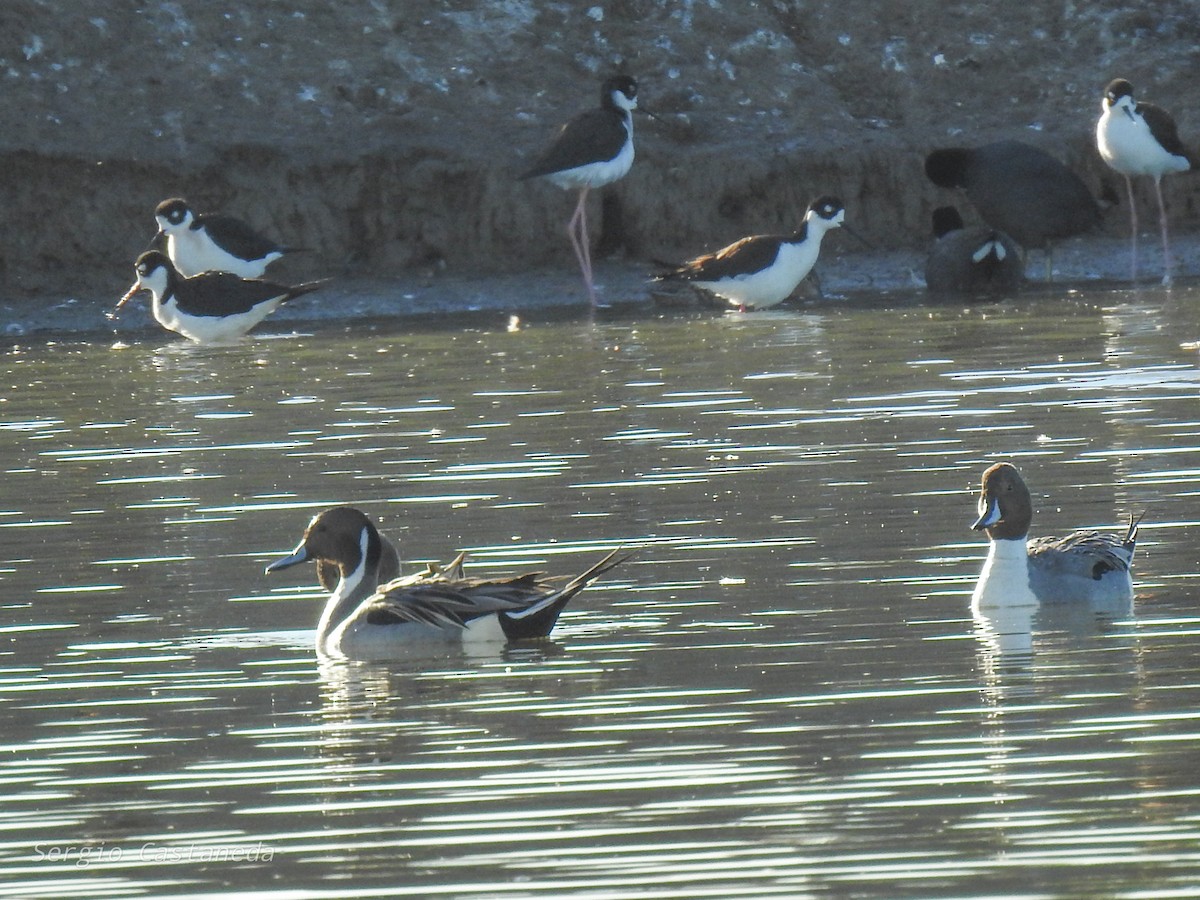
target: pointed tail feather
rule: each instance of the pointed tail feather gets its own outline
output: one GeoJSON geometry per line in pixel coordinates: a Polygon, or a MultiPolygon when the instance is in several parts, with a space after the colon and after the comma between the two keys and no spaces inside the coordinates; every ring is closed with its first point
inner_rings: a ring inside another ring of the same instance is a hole
{"type": "Polygon", "coordinates": [[[575,577],[562,589],[562,593],[574,594],[581,590],[591,582],[613,568],[627,561],[636,555],[636,551],[630,551],[624,552],[622,547],[618,547],[583,573],[575,577]]]}
{"type": "Polygon", "coordinates": [[[623,552],[623,548],[618,547],[583,573],[575,577],[559,590],[533,605],[521,611],[509,613],[501,613],[499,619],[506,636],[510,639],[527,639],[547,636],[553,628],[561,612],[572,598],[600,576],[634,556],[636,551],[623,552]]]}
{"type": "Polygon", "coordinates": [[[1135,518],[1130,512],[1129,525],[1126,534],[1122,542],[1124,547],[1128,549],[1131,561],[1135,549],[1140,523],[1144,518],[1147,511],[1143,511],[1143,513],[1135,518]]]}

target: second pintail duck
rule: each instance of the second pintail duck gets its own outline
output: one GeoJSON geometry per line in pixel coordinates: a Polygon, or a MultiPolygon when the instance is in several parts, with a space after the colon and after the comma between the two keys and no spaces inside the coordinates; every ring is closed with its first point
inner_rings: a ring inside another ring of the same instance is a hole
{"type": "Polygon", "coordinates": [[[992,466],[984,472],[978,504],[979,516],[971,528],[986,531],[990,539],[990,550],[972,596],[975,606],[1064,602],[1118,603],[1131,601],[1134,593],[1131,570],[1140,519],[1131,518],[1124,537],[1092,530],[1076,531],[1061,538],[1044,537],[1026,541],[1032,518],[1031,494],[1016,467],[1003,461],[992,466]]]}
{"type": "Polygon", "coordinates": [[[349,505],[327,508],[312,519],[294,552],[266,566],[267,574],[309,561],[318,562],[323,585],[337,571],[337,579],[318,623],[316,642],[320,655],[362,659],[395,657],[414,641],[506,641],[547,637],[567,603],[588,585],[631,555],[616,549],[581,574],[560,585],[537,572],[496,580],[469,578],[463,574],[463,554],[444,568],[431,567],[422,573],[386,580],[379,576],[390,565],[389,544],[366,514],[349,505]]]}

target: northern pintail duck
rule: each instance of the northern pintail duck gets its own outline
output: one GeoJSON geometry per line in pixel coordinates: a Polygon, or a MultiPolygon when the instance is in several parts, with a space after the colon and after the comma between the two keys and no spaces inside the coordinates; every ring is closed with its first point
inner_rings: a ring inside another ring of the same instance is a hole
{"type": "Polygon", "coordinates": [[[148,251],[140,255],[135,264],[136,280],[117,304],[113,314],[142,290],[152,293],[152,315],[162,326],[199,343],[223,343],[239,339],[285,302],[318,289],[328,282],[316,281],[292,286],[256,279],[248,279],[226,272],[206,272],[186,278],[177,271],[167,256],[159,251],[148,251]]]}
{"type": "Polygon", "coordinates": [[[789,235],[754,235],[743,238],[716,252],[698,257],[670,271],[657,276],[655,280],[680,280],[688,282],[722,298],[738,309],[763,309],[775,306],[789,297],[813,268],[818,258],[823,237],[830,231],[844,226],[845,210],[841,200],[832,196],[822,196],[812,201],[798,230],[789,235]]]}
{"type": "Polygon", "coordinates": [[[1119,78],[1111,81],[1106,87],[1102,101],[1102,113],[1097,123],[1096,136],[1099,153],[1108,166],[1125,177],[1131,220],[1131,265],[1133,277],[1137,278],[1137,242],[1138,220],[1132,177],[1147,176],[1153,180],[1160,217],[1160,226],[1164,257],[1163,284],[1170,284],[1173,278],[1174,264],[1170,247],[1167,215],[1161,188],[1161,179],[1166,174],[1187,171],[1197,166],[1198,160],[1181,141],[1175,121],[1167,111],[1153,104],[1135,101],[1133,86],[1126,79],[1119,78]]]}
{"type": "Polygon", "coordinates": [[[933,151],[926,157],[925,170],[928,178],[939,187],[962,189],[987,225],[1004,232],[1025,249],[1041,249],[1046,252],[1047,278],[1051,275],[1052,261],[1050,255],[1053,242],[1097,228],[1101,222],[1101,208],[1094,196],[1078,175],[1052,155],[1036,147],[1017,141],[1005,140],[973,148],[944,148],[933,151]]]}
{"type": "Polygon", "coordinates": [[[1032,517],[1031,495],[1017,469],[1009,463],[998,463],[985,470],[978,505],[979,516],[972,529],[986,531],[990,539],[989,552],[972,597],[975,605],[997,605],[1062,601],[1127,602],[1134,596],[1131,569],[1140,519],[1131,519],[1124,537],[1091,530],[1074,532],[1062,538],[1045,537],[1026,541],[1032,517]]]}
{"type": "Polygon", "coordinates": [[[579,264],[591,304],[597,306],[587,229],[586,202],[589,191],[615,182],[628,173],[635,158],[632,113],[638,106],[636,80],[628,75],[618,75],[606,79],[601,87],[599,106],[579,114],[562,126],[553,140],[529,169],[520,175],[520,179],[544,178],[562,189],[578,189],[579,195],[574,212],[567,226],[567,232],[579,264]]]}
{"type": "Polygon", "coordinates": [[[567,603],[594,580],[629,557],[615,550],[581,574],[560,585],[535,572],[498,580],[467,578],[462,571],[463,554],[444,569],[433,566],[418,574],[383,580],[389,545],[369,517],[355,507],[341,506],[324,510],[311,520],[297,549],[266,567],[269,574],[310,560],[327,567],[321,581],[336,568],[338,578],[317,625],[317,649],[322,655],[364,658],[395,656],[411,641],[466,640],[503,641],[545,637],[550,633],[567,603]]]}
{"type": "Polygon", "coordinates": [[[932,218],[935,239],[926,262],[925,277],[928,290],[932,293],[980,296],[995,296],[1011,294],[1019,290],[1023,276],[1023,263],[1018,245],[1002,231],[985,226],[965,227],[961,216],[954,206],[935,209],[932,218]]]}
{"type": "Polygon", "coordinates": [[[284,246],[260,234],[242,220],[223,214],[197,214],[183,198],[170,198],[156,206],[154,215],[159,231],[148,249],[164,250],[181,276],[189,277],[208,271],[229,272],[246,279],[261,278],[270,264],[296,249],[284,246]]]}

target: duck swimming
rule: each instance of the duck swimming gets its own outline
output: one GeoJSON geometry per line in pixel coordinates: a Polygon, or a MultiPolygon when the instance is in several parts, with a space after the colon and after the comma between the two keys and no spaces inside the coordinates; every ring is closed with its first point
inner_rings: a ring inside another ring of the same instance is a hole
{"type": "Polygon", "coordinates": [[[463,554],[444,569],[432,566],[422,573],[386,580],[380,575],[396,569],[390,561],[395,551],[367,515],[349,505],[326,509],[311,520],[294,552],[266,566],[267,574],[309,561],[317,562],[322,583],[327,589],[336,571],[336,581],[317,626],[317,653],[329,656],[372,658],[395,656],[412,641],[506,641],[545,637],[550,633],[567,603],[590,583],[629,557],[618,548],[581,574],[560,585],[538,572],[497,580],[468,578],[463,574],[463,554]]]}
{"type": "Polygon", "coordinates": [[[1134,596],[1131,567],[1140,519],[1131,519],[1124,537],[1092,530],[1075,531],[1062,538],[1045,537],[1026,541],[1033,513],[1030,493],[1018,470],[1010,463],[997,463],[984,472],[978,505],[979,517],[971,528],[988,532],[991,547],[973,594],[974,605],[1084,601],[1108,603],[1129,602],[1134,596]]]}

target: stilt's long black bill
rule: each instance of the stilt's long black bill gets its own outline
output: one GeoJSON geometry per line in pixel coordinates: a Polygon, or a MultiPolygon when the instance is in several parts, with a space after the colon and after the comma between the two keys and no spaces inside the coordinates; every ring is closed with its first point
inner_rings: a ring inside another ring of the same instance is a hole
{"type": "Polygon", "coordinates": [[[846,231],[852,236],[858,240],[866,247],[871,250],[875,249],[873,245],[857,231],[844,223],[842,223],[841,228],[846,231]]]}

